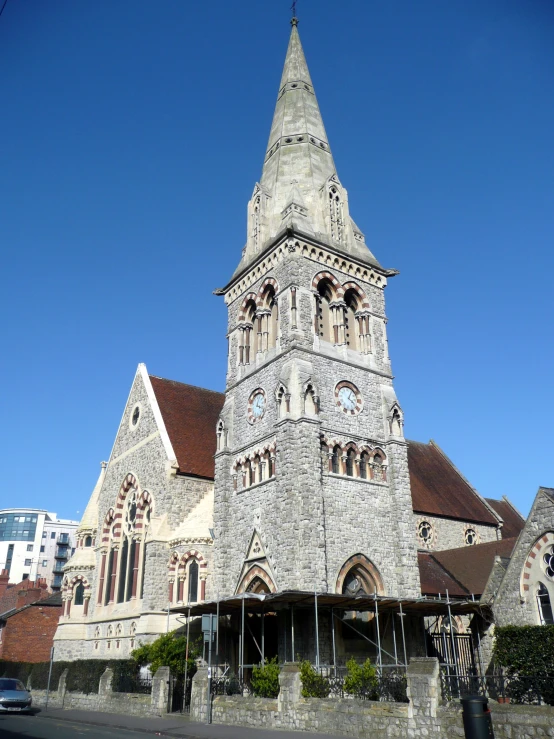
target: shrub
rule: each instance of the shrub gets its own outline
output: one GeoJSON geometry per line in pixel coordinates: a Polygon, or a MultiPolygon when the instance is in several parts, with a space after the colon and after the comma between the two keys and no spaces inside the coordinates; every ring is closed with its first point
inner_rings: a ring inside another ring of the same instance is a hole
{"type": "MultiPolygon", "coordinates": [[[[48,686],[48,677],[50,669],[50,662],[36,663],[33,667],[30,676],[31,689],[41,689],[46,690],[48,686]]],[[[63,671],[71,666],[71,662],[53,662],[50,683],[50,691],[57,691],[60,678],[63,671]]]]}
{"type": "Polygon", "coordinates": [[[497,664],[505,668],[509,674],[518,674],[522,676],[538,676],[543,675],[554,676],[554,626],[514,626],[498,627],[495,631],[494,656],[497,664]]]}
{"type": "MultiPolygon", "coordinates": [[[[162,666],[168,666],[175,677],[182,677],[185,673],[185,660],[187,640],[185,636],[176,636],[174,632],[163,634],[151,643],[141,645],[131,653],[131,657],[138,666],[148,666],[153,674],[162,666]]],[[[188,676],[192,677],[196,671],[196,657],[200,654],[197,643],[191,643],[189,647],[188,664],[188,676]]]]}
{"type": "Polygon", "coordinates": [[[251,683],[255,697],[276,698],[279,694],[280,687],[279,684],[279,674],[280,670],[278,665],[277,656],[269,661],[266,659],[263,665],[253,667],[251,683]]]}
{"type": "Polygon", "coordinates": [[[309,661],[305,660],[300,663],[300,673],[302,684],[302,689],[301,693],[303,697],[308,697],[327,698],[330,691],[330,685],[329,680],[321,675],[314,669],[309,661]]]}
{"type": "Polygon", "coordinates": [[[347,674],[344,681],[344,688],[345,692],[356,696],[362,698],[373,700],[379,700],[377,673],[369,658],[361,665],[357,664],[353,657],[346,664],[347,670],[347,674]]]}

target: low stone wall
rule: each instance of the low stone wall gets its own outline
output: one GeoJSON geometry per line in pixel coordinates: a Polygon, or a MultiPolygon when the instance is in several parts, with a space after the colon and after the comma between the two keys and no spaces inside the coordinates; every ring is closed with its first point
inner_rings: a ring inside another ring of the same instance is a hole
{"type": "MultiPolygon", "coordinates": [[[[410,702],[406,704],[345,699],[331,699],[302,698],[298,665],[286,664],[280,673],[280,694],[277,700],[233,695],[215,697],[212,706],[212,723],[328,733],[363,739],[389,739],[393,737],[440,739],[463,739],[464,735],[461,707],[459,703],[440,705],[439,665],[436,659],[413,659],[407,671],[408,695],[410,702]]],[[[495,739],[526,739],[554,737],[554,707],[501,705],[491,702],[489,706],[492,712],[495,739]]],[[[207,670],[201,668],[194,677],[191,702],[191,719],[206,721],[207,670]]]]}
{"type": "MultiPolygon", "coordinates": [[[[127,714],[142,716],[161,716],[167,712],[170,674],[167,666],[158,669],[153,679],[151,694],[120,693],[112,691],[113,671],[109,668],[105,670],[100,680],[98,693],[87,694],[67,691],[66,686],[67,670],[62,673],[57,690],[51,690],[48,697],[48,708],[77,709],[101,712],[127,714]]],[[[32,689],[33,705],[43,709],[46,704],[46,690],[40,690],[32,689]]]]}

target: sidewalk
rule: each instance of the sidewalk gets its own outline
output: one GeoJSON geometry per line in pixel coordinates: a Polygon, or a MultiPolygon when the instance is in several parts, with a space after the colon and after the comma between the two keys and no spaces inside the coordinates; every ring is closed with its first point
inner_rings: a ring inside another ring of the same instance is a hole
{"type": "Polygon", "coordinates": [[[38,719],[50,719],[63,720],[78,723],[139,731],[160,736],[177,737],[183,737],[187,739],[298,739],[302,736],[311,739],[345,739],[344,736],[317,733],[273,730],[216,724],[209,725],[190,721],[188,717],[177,714],[167,714],[163,717],[157,718],[145,718],[134,716],[78,710],[53,709],[46,711],[42,710],[36,714],[38,719]]]}

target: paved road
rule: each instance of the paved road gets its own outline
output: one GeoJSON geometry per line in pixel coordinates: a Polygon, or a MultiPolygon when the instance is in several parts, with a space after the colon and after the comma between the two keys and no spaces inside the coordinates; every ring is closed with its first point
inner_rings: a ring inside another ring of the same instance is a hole
{"type": "Polygon", "coordinates": [[[16,716],[0,716],[0,739],[21,739],[25,737],[36,739],[72,739],[83,736],[87,739],[145,739],[149,735],[142,732],[125,730],[116,728],[96,726],[53,719],[40,718],[36,716],[20,715],[16,716]]]}
{"type": "Polygon", "coordinates": [[[0,714],[0,739],[21,739],[25,737],[32,739],[73,739],[81,736],[87,739],[145,739],[149,736],[161,736],[185,739],[346,739],[334,735],[272,730],[213,724],[209,725],[192,722],[184,717],[172,715],[156,718],[141,718],[132,716],[73,710],[53,710],[46,713],[40,711],[35,715],[12,715],[0,714]]]}

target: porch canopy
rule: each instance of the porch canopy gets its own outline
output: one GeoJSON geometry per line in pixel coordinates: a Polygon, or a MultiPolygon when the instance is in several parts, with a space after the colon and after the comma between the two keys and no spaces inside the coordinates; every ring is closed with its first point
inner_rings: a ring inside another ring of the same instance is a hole
{"type": "Polygon", "coordinates": [[[414,598],[398,598],[390,596],[358,594],[352,597],[344,594],[320,593],[305,591],[284,591],[275,593],[242,593],[215,601],[206,601],[190,605],[180,605],[172,607],[170,612],[196,616],[218,612],[222,616],[240,612],[243,608],[251,613],[265,613],[282,610],[291,606],[302,608],[327,607],[360,612],[367,611],[383,613],[396,612],[400,609],[405,614],[425,616],[457,614],[462,615],[483,611],[483,605],[476,600],[468,599],[451,599],[446,596],[437,598],[426,597],[414,598]]]}

